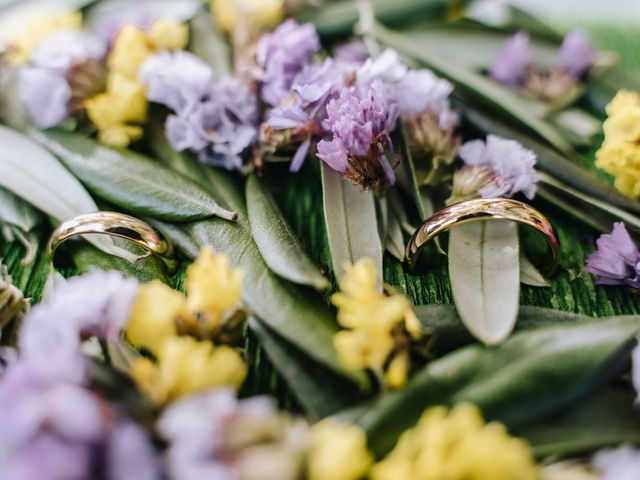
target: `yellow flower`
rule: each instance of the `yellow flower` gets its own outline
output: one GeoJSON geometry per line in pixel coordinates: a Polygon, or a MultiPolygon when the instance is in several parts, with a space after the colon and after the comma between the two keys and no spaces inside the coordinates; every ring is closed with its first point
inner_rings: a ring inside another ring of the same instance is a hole
{"type": "Polygon", "coordinates": [[[154,50],[173,50],[184,49],[187,45],[189,38],[188,25],[176,22],[160,19],[155,22],[147,33],[150,44],[154,50]]]}
{"type": "Polygon", "coordinates": [[[284,0],[211,0],[211,10],[214,20],[219,28],[224,31],[230,34],[242,21],[242,26],[252,30],[261,30],[276,25],[282,18],[284,14],[284,0]]]}
{"type": "Polygon", "coordinates": [[[80,12],[76,11],[66,11],[57,15],[47,14],[34,19],[26,24],[22,30],[9,35],[7,39],[7,45],[10,47],[7,54],[7,59],[11,65],[18,66],[29,62],[32,50],[39,45],[44,38],[62,29],[71,30],[82,29],[82,16],[80,12]]]}
{"type": "Polygon", "coordinates": [[[145,95],[145,89],[143,84],[137,80],[132,80],[119,73],[113,73],[108,78],[106,92],[94,96],[86,100],[84,105],[90,119],[99,131],[99,139],[102,143],[114,147],[124,148],[132,141],[139,139],[143,135],[143,130],[140,124],[146,120],[148,104],[145,95]]]}
{"type": "Polygon", "coordinates": [[[615,187],[624,194],[631,197],[640,197],[640,94],[622,89],[614,98],[606,108],[608,117],[603,126],[605,137],[603,144],[596,154],[596,166],[615,177],[615,187]]]}
{"type": "Polygon", "coordinates": [[[526,442],[510,436],[503,425],[495,422],[485,424],[478,408],[470,404],[459,404],[450,411],[443,407],[434,407],[425,411],[418,423],[414,428],[405,432],[392,452],[383,460],[373,467],[371,480],[393,480],[401,478],[411,480],[538,480],[538,472],[526,442]]]}
{"type": "Polygon", "coordinates": [[[188,306],[191,311],[198,314],[201,320],[212,330],[220,328],[228,317],[237,310],[241,299],[241,290],[243,274],[241,270],[232,268],[227,255],[215,254],[210,248],[202,248],[196,261],[187,268],[186,287],[188,298],[188,306]]]}
{"type": "Polygon", "coordinates": [[[129,79],[137,80],[139,68],[149,55],[154,52],[149,40],[147,34],[133,25],[127,23],[119,32],[114,40],[111,52],[108,58],[108,65],[110,74],[120,74],[129,79]]]}
{"type": "Polygon", "coordinates": [[[176,336],[165,340],[158,352],[158,360],[157,364],[146,358],[135,359],[131,366],[131,374],[141,389],[157,404],[162,404],[173,401],[181,396],[199,393],[208,389],[225,386],[239,387],[246,376],[247,368],[239,353],[230,347],[224,346],[215,346],[207,341],[198,341],[190,337],[180,337],[176,336]]]}
{"type": "Polygon", "coordinates": [[[132,305],[126,329],[126,337],[134,346],[144,347],[156,355],[158,355],[165,341],[169,338],[177,334],[176,319],[184,314],[186,306],[184,296],[158,280],[154,280],[149,283],[140,286],[135,299],[132,305]]]}
{"type": "Polygon", "coordinates": [[[367,448],[366,436],[360,428],[351,425],[338,423],[330,418],[318,423],[312,427],[312,433],[307,462],[307,479],[312,480],[358,480],[366,476],[373,462],[373,458],[367,448]]]}
{"type": "Polygon", "coordinates": [[[407,352],[397,351],[397,340],[403,337],[420,338],[423,334],[423,329],[414,312],[408,299],[400,293],[390,293],[386,295],[378,290],[376,268],[373,260],[366,258],[351,266],[347,266],[341,292],[332,295],[332,301],[338,308],[338,323],[347,330],[339,331],[334,337],[334,344],[341,362],[346,368],[354,370],[368,368],[380,374],[390,360],[387,380],[388,386],[399,387],[405,383],[409,364],[407,352]]]}

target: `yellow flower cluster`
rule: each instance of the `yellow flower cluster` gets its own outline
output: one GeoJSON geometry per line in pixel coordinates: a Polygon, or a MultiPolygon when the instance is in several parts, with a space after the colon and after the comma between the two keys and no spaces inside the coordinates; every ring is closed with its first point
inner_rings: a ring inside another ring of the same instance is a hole
{"type": "Polygon", "coordinates": [[[330,418],[322,421],[313,426],[307,461],[307,480],[358,480],[364,478],[369,471],[374,459],[367,448],[366,437],[361,429],[352,425],[339,423],[330,418]]]}
{"type": "Polygon", "coordinates": [[[510,436],[503,425],[495,422],[485,424],[478,408],[470,404],[459,404],[450,411],[443,407],[434,407],[427,410],[414,428],[405,432],[392,452],[383,460],[373,467],[371,480],[393,480],[400,479],[425,480],[535,480],[539,478],[538,471],[525,441],[510,436]]]}
{"type": "Polygon", "coordinates": [[[608,117],[603,126],[605,137],[604,143],[596,155],[596,166],[615,177],[615,187],[624,194],[630,197],[636,198],[640,197],[640,94],[622,89],[606,107],[608,117]]]}
{"type": "Polygon", "coordinates": [[[386,294],[379,291],[375,264],[371,259],[365,258],[351,266],[347,266],[341,292],[332,295],[332,302],[338,309],[338,323],[345,328],[334,336],[334,344],[341,362],[347,368],[353,370],[370,369],[377,374],[384,377],[387,385],[394,388],[400,387],[405,384],[410,364],[408,345],[410,340],[419,339],[423,336],[423,329],[413,310],[410,302],[403,294],[391,292],[386,294]]]}
{"type": "Polygon", "coordinates": [[[126,330],[127,339],[134,345],[150,351],[156,358],[156,363],[146,358],[138,358],[132,363],[131,372],[138,385],[158,404],[170,402],[181,396],[200,392],[207,389],[222,386],[240,386],[246,375],[246,365],[238,352],[227,345],[215,345],[211,340],[224,326],[226,321],[236,315],[240,307],[242,275],[240,271],[232,268],[226,256],[214,254],[209,248],[203,248],[198,258],[187,270],[187,297],[158,281],[153,281],[140,287],[132,307],[126,330]],[[199,338],[184,335],[196,331],[199,338]]]}
{"type": "Polygon", "coordinates": [[[46,37],[60,30],[77,30],[82,28],[82,17],[80,12],[76,11],[66,11],[57,15],[47,14],[34,19],[26,23],[22,30],[9,35],[7,39],[7,45],[9,46],[6,57],[7,61],[14,66],[24,65],[30,61],[32,50],[46,37]]]}
{"type": "Polygon", "coordinates": [[[229,33],[234,31],[240,24],[244,27],[252,31],[258,31],[276,25],[282,18],[284,14],[284,0],[211,0],[211,11],[215,22],[222,31],[229,33]]]}
{"type": "Polygon", "coordinates": [[[132,141],[139,139],[143,133],[141,125],[146,119],[148,106],[144,86],[138,77],[138,70],[147,57],[158,50],[171,50],[184,48],[188,41],[188,29],[186,25],[158,19],[149,30],[143,31],[130,24],[124,26],[117,34],[107,61],[109,70],[106,91],[86,100],[85,105],[88,116],[98,130],[98,137],[101,142],[113,147],[125,147],[132,141]]]}

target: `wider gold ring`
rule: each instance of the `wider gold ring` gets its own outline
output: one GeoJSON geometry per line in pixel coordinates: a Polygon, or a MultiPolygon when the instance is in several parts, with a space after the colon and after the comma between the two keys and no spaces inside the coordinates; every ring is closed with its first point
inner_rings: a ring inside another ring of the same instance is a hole
{"type": "Polygon", "coordinates": [[[172,247],[167,241],[163,239],[157,231],[145,222],[134,217],[120,213],[100,211],[77,216],[63,223],[55,229],[49,240],[48,249],[52,259],[59,246],[72,237],[90,234],[101,234],[123,238],[141,247],[150,254],[154,254],[166,260],[172,255],[173,251],[172,247]]]}
{"type": "Polygon", "coordinates": [[[557,267],[559,256],[559,243],[554,228],[544,215],[532,207],[520,201],[503,198],[495,199],[474,199],[454,204],[443,209],[425,221],[416,231],[407,245],[405,255],[405,261],[409,264],[410,270],[413,270],[420,251],[426,244],[440,234],[458,225],[476,221],[499,220],[512,221],[529,226],[543,234],[547,242],[549,250],[543,270],[548,274],[553,273],[557,267]]]}

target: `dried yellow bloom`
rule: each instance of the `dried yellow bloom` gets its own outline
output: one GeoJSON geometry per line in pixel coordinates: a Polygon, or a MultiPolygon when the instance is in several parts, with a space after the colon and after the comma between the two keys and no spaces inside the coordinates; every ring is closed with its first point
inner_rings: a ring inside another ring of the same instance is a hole
{"type": "Polygon", "coordinates": [[[101,93],[86,100],[84,104],[89,117],[98,130],[99,141],[113,147],[125,147],[132,141],[139,139],[144,132],[140,124],[146,120],[148,104],[145,95],[145,87],[140,81],[131,79],[120,73],[109,74],[106,92],[101,93]]]}
{"type": "Polygon", "coordinates": [[[147,33],[148,39],[150,44],[154,50],[176,50],[186,48],[189,38],[189,30],[186,24],[160,19],[154,23],[147,33]]]}
{"type": "Polygon", "coordinates": [[[177,334],[176,319],[183,315],[186,308],[184,296],[158,280],[153,281],[139,286],[137,295],[132,305],[130,314],[126,329],[126,337],[133,345],[146,348],[157,356],[165,341],[177,334]]]}
{"type": "Polygon", "coordinates": [[[242,21],[242,26],[251,30],[260,30],[268,28],[277,24],[284,17],[284,0],[211,0],[211,11],[215,22],[220,29],[228,33],[233,31],[242,21]]]}
{"type": "Polygon", "coordinates": [[[118,33],[113,42],[112,48],[108,58],[109,74],[119,74],[125,77],[137,81],[139,68],[151,53],[153,53],[153,48],[149,41],[147,34],[133,25],[127,23],[118,33]]]}
{"type": "Polygon", "coordinates": [[[202,248],[196,261],[187,268],[186,288],[188,296],[188,307],[191,312],[197,312],[202,321],[206,322],[211,329],[219,328],[229,316],[238,309],[241,298],[241,290],[243,274],[241,270],[232,268],[229,259],[226,255],[216,254],[210,249],[202,248]]]}
{"type": "Polygon", "coordinates": [[[338,423],[330,418],[322,421],[312,427],[311,443],[309,448],[307,464],[307,479],[312,480],[358,480],[365,477],[369,471],[373,462],[373,458],[367,447],[367,441],[364,432],[356,426],[338,423]]]}
{"type": "Polygon", "coordinates": [[[383,460],[374,466],[371,477],[372,480],[393,480],[397,479],[428,480],[538,480],[538,470],[533,460],[527,442],[510,436],[503,425],[495,422],[485,424],[478,408],[470,404],[460,404],[449,411],[443,407],[434,407],[426,410],[415,427],[405,432],[392,452],[383,460]]]}
{"type": "Polygon", "coordinates": [[[207,341],[198,341],[190,337],[180,337],[176,336],[165,340],[158,352],[158,360],[157,364],[146,358],[135,359],[131,366],[131,372],[132,376],[141,389],[157,404],[162,404],[173,401],[182,396],[196,394],[212,388],[227,386],[236,388],[240,386],[246,376],[247,368],[240,354],[235,350],[227,346],[216,346],[207,341]]]}
{"type": "Polygon", "coordinates": [[[423,329],[415,314],[409,301],[404,295],[397,293],[384,294],[378,290],[375,262],[367,258],[347,267],[341,292],[332,295],[332,301],[338,308],[338,323],[345,328],[334,336],[334,344],[341,362],[346,368],[354,370],[368,368],[381,375],[388,363],[389,371],[386,379],[388,386],[399,387],[405,383],[409,364],[406,350],[398,349],[398,340],[411,338],[418,339],[423,335],[423,329]],[[393,358],[404,354],[404,358],[393,358]]]}
{"type": "Polygon", "coordinates": [[[7,39],[8,51],[6,58],[11,65],[17,66],[25,64],[29,62],[32,50],[46,37],[60,30],[76,30],[82,28],[82,16],[80,12],[76,11],[66,11],[56,15],[46,14],[27,22],[21,30],[9,35],[7,39]]]}
{"type": "Polygon", "coordinates": [[[608,117],[603,126],[605,137],[603,144],[596,154],[596,166],[615,177],[615,187],[625,195],[635,198],[640,197],[640,94],[622,89],[614,98],[606,108],[608,117]]]}

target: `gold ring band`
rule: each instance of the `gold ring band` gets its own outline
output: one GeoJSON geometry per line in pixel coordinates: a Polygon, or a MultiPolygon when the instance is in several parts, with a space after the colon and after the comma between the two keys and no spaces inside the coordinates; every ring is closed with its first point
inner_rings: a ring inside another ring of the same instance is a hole
{"type": "Polygon", "coordinates": [[[52,259],[58,247],[67,240],[78,235],[95,234],[102,234],[126,239],[141,247],[150,254],[154,254],[164,258],[170,257],[173,252],[172,245],[163,239],[157,231],[145,222],[134,217],[120,213],[100,211],[77,216],[59,225],[52,234],[49,240],[48,249],[52,259]]]}
{"type": "Polygon", "coordinates": [[[420,251],[426,244],[440,234],[458,225],[476,221],[495,220],[505,220],[517,222],[531,227],[544,235],[550,251],[549,262],[545,269],[547,273],[552,273],[557,266],[559,257],[559,243],[554,228],[544,215],[532,207],[520,201],[503,198],[495,199],[474,199],[454,204],[443,209],[425,221],[416,231],[407,245],[405,253],[405,260],[409,265],[410,270],[413,270],[420,251]]]}

